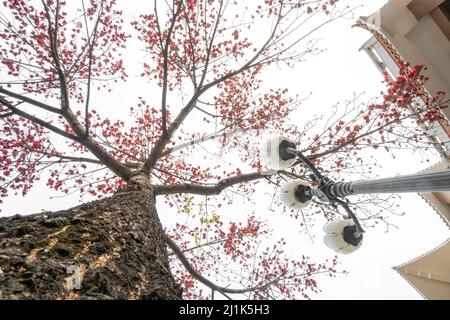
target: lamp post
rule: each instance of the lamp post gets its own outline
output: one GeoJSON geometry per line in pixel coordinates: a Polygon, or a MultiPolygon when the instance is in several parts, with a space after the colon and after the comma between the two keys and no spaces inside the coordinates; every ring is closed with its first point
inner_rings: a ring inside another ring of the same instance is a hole
{"type": "Polygon", "coordinates": [[[262,147],[261,154],[266,163],[274,169],[286,169],[299,160],[304,163],[311,172],[311,176],[316,186],[312,187],[309,183],[300,179],[290,181],[281,188],[280,197],[283,204],[294,209],[300,209],[308,205],[314,197],[335,207],[342,206],[348,215],[344,220],[330,222],[323,228],[326,233],[324,240],[325,244],[339,253],[350,253],[361,247],[364,231],[356,216],[351,210],[345,197],[358,194],[398,193],[417,192],[450,191],[450,170],[434,173],[416,174],[372,180],[367,180],[352,182],[335,182],[322,175],[312,162],[299,151],[294,143],[285,137],[280,136],[267,140],[262,147]]]}

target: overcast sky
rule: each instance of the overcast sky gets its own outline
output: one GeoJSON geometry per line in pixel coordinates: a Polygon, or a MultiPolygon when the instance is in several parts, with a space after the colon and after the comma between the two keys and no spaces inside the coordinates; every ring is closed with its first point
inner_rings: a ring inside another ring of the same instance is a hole
{"type": "MultiPolygon", "coordinates": [[[[387,234],[383,226],[366,232],[363,246],[353,254],[340,257],[340,267],[349,271],[349,275],[341,275],[332,279],[324,278],[318,283],[323,292],[311,298],[316,299],[421,299],[420,295],[399,275],[391,269],[436,247],[448,238],[448,229],[437,214],[417,194],[402,195],[401,208],[407,215],[392,220],[399,229],[391,228],[387,234]]],[[[379,94],[382,87],[381,83],[382,77],[367,55],[358,49],[370,36],[367,31],[351,27],[357,16],[370,14],[387,2],[386,0],[348,0],[347,3],[354,5],[365,4],[356,10],[354,19],[338,21],[315,36],[320,38],[319,46],[327,50],[318,56],[310,57],[300,68],[296,68],[283,75],[283,82],[277,86],[288,86],[292,92],[313,93],[307,102],[310,108],[302,111],[301,117],[308,117],[308,112],[324,111],[337,101],[351,98],[353,92],[359,93],[365,91],[368,98],[379,94]]],[[[3,213],[20,213],[62,209],[78,204],[78,196],[50,200],[46,190],[35,188],[25,200],[20,197],[10,197],[3,205],[3,213]]],[[[382,167],[378,174],[384,176],[413,173],[423,170],[438,159],[432,158],[432,163],[421,163],[422,158],[418,155],[406,152],[398,155],[395,162],[383,152],[379,154],[378,160],[382,167]]],[[[316,261],[335,254],[322,243],[322,224],[319,220],[310,231],[317,236],[312,243],[304,234],[300,239],[298,232],[290,231],[290,236],[301,252],[312,256],[316,261]]],[[[120,90],[110,95],[110,101],[130,107],[130,96],[139,97],[140,92],[127,91],[128,95],[124,96],[120,90]]],[[[255,210],[260,206],[262,211],[267,205],[263,190],[255,195],[261,197],[255,210]]],[[[118,1],[124,6],[137,5],[132,9],[135,13],[139,12],[138,1],[118,1]]],[[[289,230],[289,226],[281,226],[282,232],[289,230]]]]}

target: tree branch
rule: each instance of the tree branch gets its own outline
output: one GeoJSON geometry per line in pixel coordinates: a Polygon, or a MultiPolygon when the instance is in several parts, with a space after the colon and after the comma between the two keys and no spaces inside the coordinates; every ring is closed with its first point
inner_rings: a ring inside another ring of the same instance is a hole
{"type": "Polygon", "coordinates": [[[86,158],[87,157],[67,156],[62,154],[49,152],[45,152],[43,151],[37,150],[27,147],[27,149],[31,152],[45,155],[58,158],[62,160],[64,160],[76,162],[80,162],[91,163],[100,165],[104,165],[103,163],[96,159],[86,158]]]}
{"type": "MultiPolygon", "coordinates": [[[[190,27],[190,24],[189,19],[186,15],[185,20],[185,22],[188,30],[189,42],[191,50],[191,55],[192,63],[191,67],[192,71],[192,74],[189,73],[190,78],[193,84],[195,90],[197,90],[198,84],[197,86],[196,75],[196,64],[197,66],[195,51],[195,46],[192,37],[192,31],[190,27]]],[[[187,71],[189,71],[187,67],[187,71]]]]}
{"type": "Polygon", "coordinates": [[[3,119],[8,117],[14,115],[14,112],[8,112],[0,115],[0,119],[3,119]]]}
{"type": "MultiPolygon", "coordinates": [[[[207,48],[207,52],[205,62],[204,69],[199,83],[199,87],[202,87],[208,71],[209,61],[210,61],[211,53],[214,41],[215,35],[217,31],[222,14],[223,2],[222,0],[221,0],[216,20],[210,42],[207,48]]],[[[206,34],[205,35],[205,42],[206,40],[206,34]]],[[[206,33],[206,29],[205,32],[206,33]]]]}
{"type": "Polygon", "coordinates": [[[179,144],[175,146],[165,150],[161,155],[162,157],[172,153],[179,150],[195,145],[211,140],[213,140],[224,137],[232,135],[236,133],[242,132],[245,130],[242,128],[238,128],[233,130],[224,132],[220,132],[220,131],[215,133],[204,135],[202,137],[183,143],[179,144]]]}
{"type": "Polygon", "coordinates": [[[197,280],[203,284],[214,290],[224,293],[235,294],[240,294],[249,292],[257,290],[266,287],[272,283],[272,282],[248,288],[236,289],[226,287],[222,287],[217,285],[203,276],[197,271],[194,268],[189,262],[188,260],[181,250],[167,235],[163,233],[163,238],[169,247],[174,253],[183,265],[188,272],[197,280]]]}
{"type": "Polygon", "coordinates": [[[8,96],[22,101],[50,112],[58,114],[62,114],[62,112],[60,109],[50,106],[46,104],[33,99],[20,94],[15,93],[4,88],[0,87],[0,93],[4,94],[8,96]]]}
{"type": "Polygon", "coordinates": [[[101,162],[115,173],[126,180],[132,175],[132,171],[127,167],[122,164],[116,159],[107,152],[103,147],[90,137],[85,135],[85,129],[81,123],[79,122],[77,117],[70,108],[69,108],[64,111],[64,117],[68,122],[72,129],[78,136],[82,144],[98,158],[101,162]]]}
{"type": "Polygon", "coordinates": [[[247,70],[248,69],[257,65],[256,61],[259,57],[268,47],[270,43],[273,39],[275,37],[276,31],[283,16],[279,15],[277,20],[269,37],[257,53],[240,68],[221,77],[207,84],[203,88],[203,92],[230,78],[247,70]]]}
{"type": "MultiPolygon", "coordinates": [[[[77,136],[72,135],[61,129],[39,118],[17,108],[3,98],[0,97],[0,103],[4,104],[9,109],[15,114],[35,123],[49,130],[66,138],[77,142],[85,146],[89,150],[106,166],[118,175],[126,179],[131,176],[132,171],[126,166],[122,164],[114,158],[103,148],[96,142],[90,138],[84,136],[84,128],[70,109],[64,110],[63,115],[69,123],[77,136]]],[[[22,99],[28,103],[29,98],[23,97],[21,95],[13,94],[18,99],[22,99]]],[[[60,114],[60,110],[56,108],[58,114],[60,114]]]]}
{"type": "Polygon", "coordinates": [[[218,84],[254,66],[254,63],[267,47],[274,37],[282,16],[279,16],[270,36],[258,52],[240,68],[221,77],[203,86],[199,85],[199,88],[194,93],[191,99],[181,111],[169,127],[166,135],[161,135],[157,142],[155,144],[148,158],[144,163],[142,170],[144,173],[148,174],[161,156],[162,152],[174,133],[183,122],[195,106],[197,100],[204,92],[218,84]]]}
{"type": "MultiPolygon", "coordinates": [[[[166,111],[167,103],[167,99],[168,77],[168,70],[169,50],[170,40],[176,21],[177,17],[180,12],[183,1],[179,1],[178,7],[176,11],[174,12],[170,26],[168,30],[168,33],[166,37],[164,46],[163,51],[163,83],[161,104],[162,116],[162,127],[163,135],[168,135],[167,128],[167,109],[166,111]]],[[[175,1],[173,3],[175,6],[175,1]]],[[[156,6],[155,9],[156,11],[156,6]]]]}
{"type": "Polygon", "coordinates": [[[3,104],[15,114],[35,123],[36,123],[49,130],[64,137],[77,142],[81,143],[81,139],[79,137],[71,135],[65,131],[39,118],[35,116],[29,114],[15,107],[7,101],[4,99],[0,97],[0,103],[2,103],[3,104]]]}
{"type": "Polygon", "coordinates": [[[48,32],[51,46],[51,55],[55,63],[60,84],[61,94],[61,104],[62,114],[72,129],[78,137],[80,143],[93,153],[101,162],[116,174],[126,180],[132,175],[132,171],[118,161],[112,156],[101,146],[94,140],[85,134],[86,130],[70,107],[66,76],[63,70],[58,54],[58,24],[60,4],[59,0],[57,2],[57,6],[55,16],[55,28],[53,29],[48,5],[42,0],[42,3],[44,7],[48,24],[48,32]]]}
{"type": "Polygon", "coordinates": [[[52,28],[52,23],[49,9],[47,4],[42,0],[42,3],[45,11],[48,25],[48,34],[50,42],[50,53],[54,62],[55,66],[57,70],[61,93],[61,108],[63,111],[69,108],[69,98],[67,85],[66,81],[66,77],[63,70],[58,54],[58,35],[60,2],[57,0],[57,6],[55,16],[55,29],[52,28]]]}
{"type": "Polygon", "coordinates": [[[223,190],[236,184],[253,181],[256,180],[266,178],[271,175],[278,173],[273,170],[268,170],[270,171],[257,172],[235,176],[221,180],[217,184],[210,186],[190,184],[186,183],[182,184],[160,185],[155,186],[155,195],[160,195],[182,193],[187,193],[203,195],[215,195],[220,194],[223,190]]]}
{"type": "Polygon", "coordinates": [[[201,90],[198,90],[187,104],[180,112],[176,118],[171,124],[167,131],[167,135],[161,135],[153,147],[152,151],[147,159],[144,163],[142,170],[145,173],[149,173],[152,168],[153,168],[157,161],[161,156],[161,154],[164,148],[170,140],[172,135],[178,128],[185,119],[194,106],[197,99],[201,95],[201,90]]]}
{"type": "Polygon", "coordinates": [[[85,23],[88,41],[89,51],[88,73],[87,86],[86,98],[85,107],[85,136],[87,137],[89,134],[89,116],[88,116],[90,100],[91,82],[92,69],[93,51],[94,44],[96,40],[97,29],[103,10],[103,2],[101,2],[99,11],[97,19],[93,29],[92,38],[92,43],[91,41],[91,37],[89,34],[88,25],[86,17],[86,13],[84,3],[82,0],[82,4],[84,15],[85,23]]]}
{"type": "MultiPolygon", "coordinates": [[[[344,143],[333,148],[320,153],[308,156],[308,160],[313,160],[336,152],[345,147],[354,143],[364,137],[369,136],[374,133],[378,131],[383,130],[384,128],[397,122],[400,122],[408,118],[412,118],[416,114],[410,114],[402,118],[392,120],[383,125],[372,130],[366,132],[354,138],[349,140],[344,143]]],[[[298,161],[293,164],[295,165],[301,162],[298,161]]]]}

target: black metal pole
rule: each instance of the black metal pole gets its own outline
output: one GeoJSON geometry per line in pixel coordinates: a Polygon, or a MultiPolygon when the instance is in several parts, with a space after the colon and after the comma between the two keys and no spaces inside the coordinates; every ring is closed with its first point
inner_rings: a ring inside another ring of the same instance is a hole
{"type": "Polygon", "coordinates": [[[372,180],[353,182],[340,182],[334,183],[329,186],[327,191],[332,195],[336,197],[343,197],[354,194],[387,193],[425,192],[444,191],[450,191],[450,170],[440,172],[416,174],[387,178],[372,180]]]}
{"type": "Polygon", "coordinates": [[[363,194],[394,193],[423,192],[446,191],[450,191],[450,170],[441,172],[417,174],[395,177],[371,180],[352,182],[334,182],[323,176],[310,160],[297,150],[294,143],[287,141],[282,141],[279,146],[279,154],[282,161],[296,157],[304,163],[310,170],[313,174],[313,178],[318,185],[316,188],[306,188],[296,189],[295,196],[299,202],[305,203],[305,199],[310,199],[315,196],[322,201],[329,202],[334,205],[339,204],[344,208],[354,223],[350,242],[346,240],[344,234],[344,241],[356,245],[362,240],[364,230],[362,228],[356,216],[350,209],[347,202],[340,199],[350,195],[363,194]]]}

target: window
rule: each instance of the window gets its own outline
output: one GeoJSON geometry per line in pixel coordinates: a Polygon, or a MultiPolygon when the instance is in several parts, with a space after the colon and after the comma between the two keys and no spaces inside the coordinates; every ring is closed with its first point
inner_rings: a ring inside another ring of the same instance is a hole
{"type": "Polygon", "coordinates": [[[450,20],[450,0],[445,0],[439,7],[439,8],[445,16],[449,22],[450,20]]]}
{"type": "Polygon", "coordinates": [[[430,15],[441,30],[450,42],[450,0],[444,0],[440,5],[430,12],[430,15]]]}

